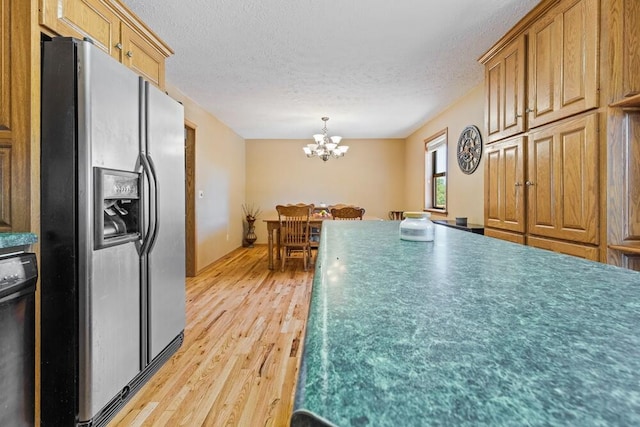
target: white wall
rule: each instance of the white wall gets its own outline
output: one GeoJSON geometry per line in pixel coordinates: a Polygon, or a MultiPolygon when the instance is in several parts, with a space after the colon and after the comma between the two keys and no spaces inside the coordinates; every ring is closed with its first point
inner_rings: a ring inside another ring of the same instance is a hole
{"type": "Polygon", "coordinates": [[[260,207],[263,211],[256,224],[257,243],[267,243],[266,226],[262,220],[266,218],[277,218],[275,205],[301,202],[318,204],[323,203],[330,204],[343,203],[357,205],[366,209],[366,215],[382,218],[386,218],[389,210],[403,209],[404,161],[404,139],[359,139],[343,140],[342,144],[350,147],[349,152],[342,158],[329,160],[324,162],[318,158],[306,158],[301,148],[311,142],[311,138],[302,140],[246,140],[246,201],[260,207]]]}
{"type": "Polygon", "coordinates": [[[196,205],[196,251],[198,271],[234,249],[242,245],[243,234],[242,207],[245,197],[245,143],[243,139],[216,118],[173,87],[167,86],[170,95],[184,104],[185,110],[185,119],[196,126],[196,169],[195,173],[196,205]],[[198,198],[199,190],[203,192],[204,198],[198,198]]]}

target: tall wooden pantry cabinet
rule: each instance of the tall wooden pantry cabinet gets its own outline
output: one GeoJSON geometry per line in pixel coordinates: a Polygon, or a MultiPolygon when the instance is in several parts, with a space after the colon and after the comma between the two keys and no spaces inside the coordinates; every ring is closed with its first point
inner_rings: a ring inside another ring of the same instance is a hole
{"type": "Polygon", "coordinates": [[[640,2],[633,0],[543,0],[480,59],[485,67],[486,118],[485,205],[485,234],[493,237],[640,270],[640,2]]]}

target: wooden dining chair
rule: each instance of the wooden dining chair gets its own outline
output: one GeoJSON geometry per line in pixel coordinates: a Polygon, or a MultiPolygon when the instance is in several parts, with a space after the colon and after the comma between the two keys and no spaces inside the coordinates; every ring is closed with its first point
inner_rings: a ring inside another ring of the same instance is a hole
{"type": "Polygon", "coordinates": [[[391,210],[390,212],[389,210],[388,216],[390,220],[402,220],[403,218],[404,211],[391,210]]]}
{"type": "Polygon", "coordinates": [[[365,210],[366,209],[362,208],[351,206],[347,206],[339,208],[331,208],[331,214],[334,220],[362,220],[365,210]]]}
{"type": "Polygon", "coordinates": [[[292,255],[295,251],[302,252],[303,260],[304,270],[307,271],[311,255],[309,232],[309,222],[313,209],[313,205],[307,205],[300,204],[296,205],[276,205],[276,211],[278,212],[281,255],[281,271],[284,271],[286,258],[293,258],[292,255]]]}

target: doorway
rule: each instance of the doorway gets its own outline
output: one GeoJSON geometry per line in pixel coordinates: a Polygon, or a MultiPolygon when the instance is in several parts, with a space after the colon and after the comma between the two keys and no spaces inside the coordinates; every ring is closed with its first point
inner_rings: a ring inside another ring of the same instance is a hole
{"type": "Polygon", "coordinates": [[[187,121],[185,124],[185,247],[186,277],[195,277],[197,273],[196,238],[196,225],[195,186],[195,144],[196,134],[195,125],[187,121]]]}

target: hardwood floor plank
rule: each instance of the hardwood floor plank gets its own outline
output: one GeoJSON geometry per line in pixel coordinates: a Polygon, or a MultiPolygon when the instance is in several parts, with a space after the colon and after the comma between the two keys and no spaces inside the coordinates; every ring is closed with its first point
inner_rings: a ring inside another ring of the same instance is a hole
{"type": "Polygon", "coordinates": [[[179,350],[116,416],[108,426],[114,427],[149,426],[257,426],[278,427],[288,425],[293,405],[295,385],[298,374],[314,270],[303,271],[302,260],[288,260],[284,272],[267,270],[267,248],[263,244],[252,248],[240,248],[226,255],[202,271],[198,276],[187,279],[187,325],[185,329],[185,341],[179,350]]]}

